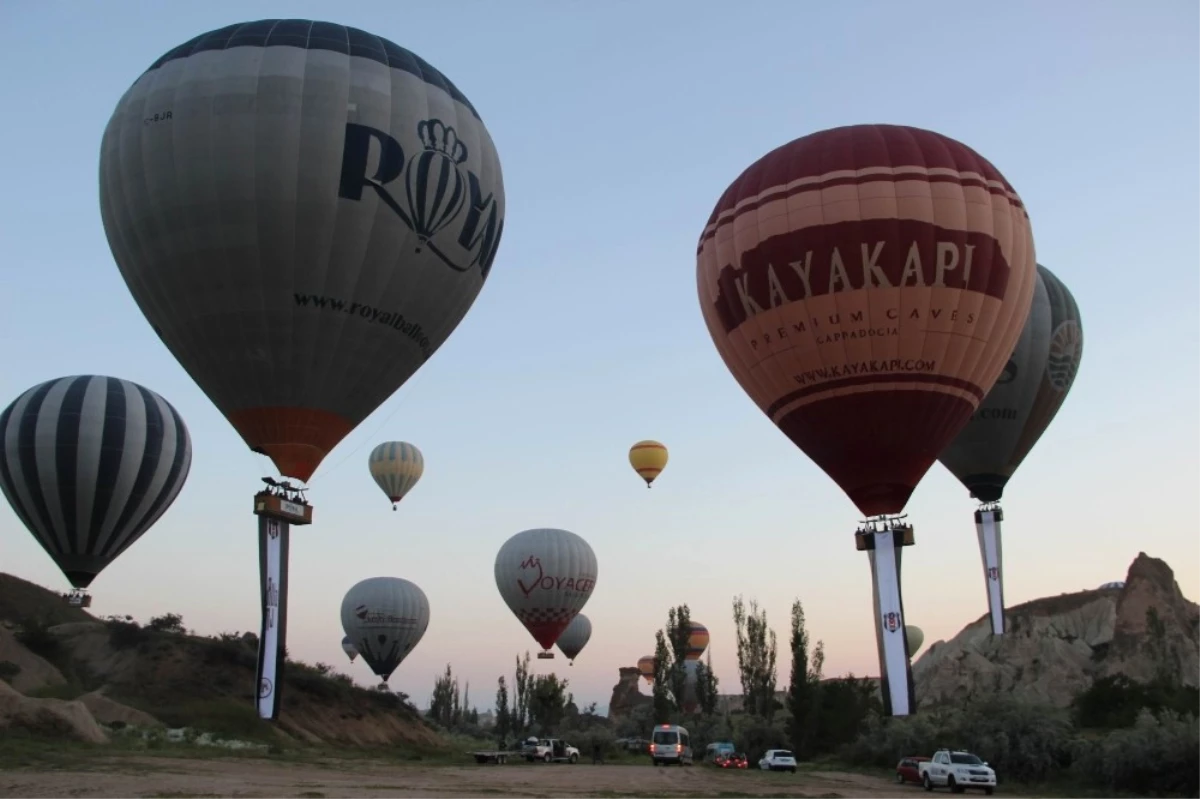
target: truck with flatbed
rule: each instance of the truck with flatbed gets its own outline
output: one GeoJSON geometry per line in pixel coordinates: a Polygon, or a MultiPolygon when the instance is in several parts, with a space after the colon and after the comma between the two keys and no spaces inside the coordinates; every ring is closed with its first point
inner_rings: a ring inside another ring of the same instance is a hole
{"type": "Polygon", "coordinates": [[[942,749],[935,752],[932,759],[918,763],[918,770],[921,781],[926,791],[932,791],[938,787],[945,787],[954,793],[962,793],[967,789],[979,789],[989,796],[993,794],[997,783],[995,772],[988,764],[973,753],[961,750],[942,749]]]}

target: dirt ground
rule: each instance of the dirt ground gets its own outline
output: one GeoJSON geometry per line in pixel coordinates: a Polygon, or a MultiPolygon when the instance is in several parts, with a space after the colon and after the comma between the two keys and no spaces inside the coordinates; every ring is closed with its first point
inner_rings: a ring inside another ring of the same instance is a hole
{"type": "Polygon", "coordinates": [[[308,797],[477,797],[518,796],[551,799],[558,797],[639,797],[885,797],[920,792],[919,786],[897,786],[885,778],[838,772],[765,773],[755,770],[728,772],[706,766],[655,768],[649,765],[474,765],[452,766],[397,765],[365,761],[329,761],[307,764],[241,758],[209,759],[125,757],[90,761],[85,770],[60,771],[14,770],[0,771],[0,797],[308,797]]]}

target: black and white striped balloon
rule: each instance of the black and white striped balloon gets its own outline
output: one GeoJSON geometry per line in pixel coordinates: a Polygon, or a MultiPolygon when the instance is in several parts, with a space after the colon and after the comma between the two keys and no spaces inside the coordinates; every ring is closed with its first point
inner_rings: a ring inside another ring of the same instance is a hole
{"type": "Polygon", "coordinates": [[[191,441],[179,412],[158,394],[130,381],[107,376],[66,376],[45,382],[25,391],[0,414],[0,488],[19,518],[76,588],[84,588],[164,514],[183,488],[191,466],[191,441]]]}

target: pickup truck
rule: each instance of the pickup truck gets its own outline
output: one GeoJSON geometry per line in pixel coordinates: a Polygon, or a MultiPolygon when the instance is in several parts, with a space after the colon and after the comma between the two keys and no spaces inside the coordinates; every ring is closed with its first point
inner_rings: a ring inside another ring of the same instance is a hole
{"type": "Polygon", "coordinates": [[[560,739],[540,739],[535,742],[527,742],[522,749],[522,754],[530,763],[539,760],[548,763],[556,761],[561,762],[577,763],[580,756],[579,749],[560,739]]]}
{"type": "Polygon", "coordinates": [[[964,751],[943,749],[936,751],[931,760],[919,763],[919,775],[926,791],[931,791],[936,787],[947,787],[954,793],[962,793],[969,788],[982,789],[986,795],[993,795],[996,785],[996,774],[987,763],[972,753],[964,751]]]}

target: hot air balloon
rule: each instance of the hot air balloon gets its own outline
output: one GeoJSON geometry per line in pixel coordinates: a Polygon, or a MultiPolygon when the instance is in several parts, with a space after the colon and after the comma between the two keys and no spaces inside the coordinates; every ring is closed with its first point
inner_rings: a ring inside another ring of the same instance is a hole
{"type": "MultiPolygon", "coordinates": [[[[156,334],[251,449],[269,457],[282,476],[307,483],[329,451],[430,359],[467,313],[491,270],[503,229],[504,193],[498,154],[478,113],[461,91],[435,68],[408,50],[363,30],[321,21],[270,19],[232,25],[202,34],[164,53],[124,92],[104,132],[100,155],[100,211],[109,246],[126,285],[156,334]]],[[[261,717],[278,718],[272,673],[282,663],[284,643],[270,619],[286,616],[288,524],[311,524],[312,509],[292,483],[265,478],[270,489],[256,495],[263,605],[258,704],[261,717]]]]}
{"type": "Polygon", "coordinates": [[[543,649],[536,657],[543,659],[554,658],[550,649],[590,598],[597,578],[598,568],[595,555],[589,544],[576,534],[563,529],[528,529],[511,537],[501,546],[495,561],[495,579],[501,596],[510,609],[543,649]]]}
{"type": "Polygon", "coordinates": [[[905,633],[907,641],[907,652],[910,659],[922,647],[924,640],[924,635],[922,629],[914,625],[905,625],[905,633]]]}
{"type": "Polygon", "coordinates": [[[429,603],[425,594],[417,585],[405,579],[393,577],[376,577],[363,580],[353,586],[344,597],[341,607],[341,623],[347,637],[375,674],[382,678],[384,686],[393,672],[413,650],[427,630],[430,619],[429,603]]]}
{"type": "Polygon", "coordinates": [[[417,55],[371,33],[327,22],[270,19],[227,26],[196,37],[169,51],[150,66],[121,98],[104,133],[100,161],[100,205],[104,227],[121,275],[156,333],[253,450],[270,456],[281,474],[307,482],[326,454],[427,361],[461,321],[485,282],[498,246],[504,214],[504,193],[497,151],[476,109],[453,83],[417,55]]]}
{"type": "Polygon", "coordinates": [[[653,685],[656,663],[656,659],[654,655],[648,655],[640,658],[636,664],[641,676],[645,680],[648,685],[653,685]]]}
{"type": "Polygon", "coordinates": [[[698,661],[708,647],[710,637],[707,628],[698,622],[691,621],[689,634],[685,656],[685,661],[698,661]]]}
{"type": "Polygon", "coordinates": [[[347,634],[342,640],[342,648],[352,664],[357,657],[358,650],[347,634]]]}
{"type": "Polygon", "coordinates": [[[1006,484],[1055,417],[1073,384],[1082,356],[1083,334],[1079,310],[1069,290],[1048,268],[1038,265],[1031,311],[1002,374],[965,427],[938,457],[981,504],[975,513],[993,634],[1004,634],[1004,613],[1001,526],[1004,514],[999,504],[1006,484]]]}
{"type": "Polygon", "coordinates": [[[76,589],[65,596],[72,605],[89,606],[88,585],[161,518],[182,490],[190,470],[192,451],[188,429],[175,408],[158,394],[135,383],[113,377],[80,374],[46,381],[25,391],[0,413],[0,441],[4,446],[0,464],[0,487],[15,513],[76,589]]]}
{"type": "Polygon", "coordinates": [[[636,443],[630,448],[629,455],[630,464],[638,474],[645,481],[648,489],[667,464],[669,457],[667,448],[659,442],[651,440],[644,440],[636,443]]]}
{"type": "Polygon", "coordinates": [[[573,661],[583,649],[590,639],[592,628],[590,621],[584,614],[578,613],[558,638],[556,644],[573,666],[573,661]]]}
{"type": "Polygon", "coordinates": [[[899,546],[912,541],[911,527],[895,518],[936,457],[969,418],[998,377],[1028,315],[1034,283],[1034,245],[1027,214],[1017,194],[994,166],[964,144],[928,130],[888,125],[857,125],[821,131],[788,143],[759,159],[729,186],[714,208],[698,244],[697,281],[702,314],[718,351],[739,383],[763,412],[841,488],[872,523],[860,529],[855,545],[870,552],[885,708],[891,716],[911,713],[912,681],[902,640],[903,614],[899,577],[899,546]]]}
{"type": "Polygon", "coordinates": [[[385,442],[375,447],[369,456],[368,463],[371,474],[375,481],[392,502],[394,512],[399,501],[414,487],[423,474],[424,464],[422,453],[416,446],[405,442],[385,442]]]}

